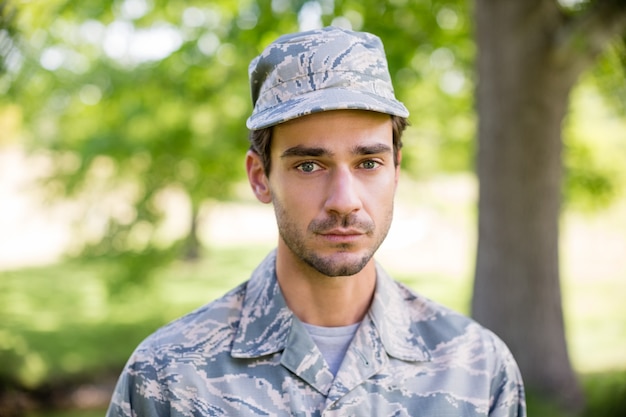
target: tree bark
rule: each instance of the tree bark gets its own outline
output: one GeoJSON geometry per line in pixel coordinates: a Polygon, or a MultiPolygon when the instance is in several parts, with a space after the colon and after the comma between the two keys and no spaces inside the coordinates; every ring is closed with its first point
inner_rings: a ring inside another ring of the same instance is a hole
{"type": "Polygon", "coordinates": [[[192,206],[190,219],[189,230],[187,235],[185,239],[185,243],[184,248],[183,257],[185,261],[193,262],[199,260],[201,256],[201,244],[198,235],[199,211],[198,205],[192,202],[192,206]]]}
{"type": "Polygon", "coordinates": [[[479,181],[479,233],[472,313],[477,320],[493,330],[508,344],[517,360],[528,388],[580,409],[583,403],[582,393],[570,363],[565,338],[559,279],[559,256],[558,251],[561,173],[561,124],[567,109],[569,92],[575,81],[573,74],[565,74],[553,58],[552,41],[562,22],[562,16],[553,1],[529,0],[477,0],[475,12],[478,50],[477,68],[478,150],[477,168],[479,181]]]}
{"type": "Polygon", "coordinates": [[[554,0],[477,0],[475,4],[476,33],[478,49],[477,70],[478,151],[477,164],[479,183],[479,214],[478,247],[472,308],[473,316],[504,339],[517,359],[528,389],[546,396],[573,410],[579,410],[585,401],[570,362],[565,337],[559,278],[559,221],[561,194],[561,125],[567,110],[570,92],[580,74],[588,68],[610,40],[626,32],[626,3],[622,0],[599,0],[592,2],[585,12],[570,16],[564,15],[554,0]]]}

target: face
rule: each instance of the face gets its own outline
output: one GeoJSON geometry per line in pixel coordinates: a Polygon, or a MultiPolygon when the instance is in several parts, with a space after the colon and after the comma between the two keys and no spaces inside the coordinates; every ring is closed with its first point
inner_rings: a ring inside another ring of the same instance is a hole
{"type": "MultiPolygon", "coordinates": [[[[260,171],[255,174],[260,184],[255,185],[254,175],[250,177],[253,189],[260,200],[273,203],[279,231],[279,255],[289,257],[292,262],[305,268],[311,268],[325,276],[346,276],[356,274],[366,266],[386,236],[392,220],[393,202],[399,171],[394,162],[391,118],[386,115],[365,111],[339,110],[312,114],[274,127],[271,148],[272,170],[268,179],[260,171]]],[[[251,157],[249,153],[247,172],[251,173],[251,157]]]]}

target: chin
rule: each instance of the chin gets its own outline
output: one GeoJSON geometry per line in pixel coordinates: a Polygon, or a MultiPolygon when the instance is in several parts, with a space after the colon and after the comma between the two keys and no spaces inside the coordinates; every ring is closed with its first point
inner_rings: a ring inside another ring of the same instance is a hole
{"type": "Polygon", "coordinates": [[[357,274],[363,270],[369,262],[373,255],[361,255],[344,253],[337,256],[332,256],[324,257],[312,256],[305,259],[305,262],[320,273],[327,276],[332,277],[351,276],[357,274]]]}

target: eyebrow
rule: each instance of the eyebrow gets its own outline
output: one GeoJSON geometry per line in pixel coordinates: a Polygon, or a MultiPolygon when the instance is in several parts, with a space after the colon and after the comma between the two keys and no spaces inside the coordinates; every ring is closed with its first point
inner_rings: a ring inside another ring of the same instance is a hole
{"type": "MultiPolygon", "coordinates": [[[[281,158],[298,157],[309,157],[332,156],[334,153],[327,149],[322,147],[308,147],[306,146],[298,145],[287,149],[281,154],[281,158]]],[[[352,154],[357,155],[371,155],[391,152],[391,147],[385,144],[379,143],[378,144],[368,145],[357,145],[352,150],[352,154]]]]}
{"type": "Polygon", "coordinates": [[[369,155],[376,154],[389,153],[393,150],[391,147],[385,144],[381,143],[370,145],[359,145],[354,148],[352,152],[356,155],[369,155]]]}
{"type": "Polygon", "coordinates": [[[311,157],[330,156],[334,154],[330,151],[321,147],[309,147],[298,145],[287,149],[281,154],[281,158],[296,157],[311,157]]]}

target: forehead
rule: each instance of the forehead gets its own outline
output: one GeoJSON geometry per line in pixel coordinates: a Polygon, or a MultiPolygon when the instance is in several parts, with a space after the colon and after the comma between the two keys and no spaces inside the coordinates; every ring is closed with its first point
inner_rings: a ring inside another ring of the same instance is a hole
{"type": "Polygon", "coordinates": [[[393,140],[392,124],[390,115],[368,111],[356,110],[335,110],[310,114],[273,127],[272,142],[272,150],[278,151],[295,145],[321,146],[339,149],[343,147],[351,148],[358,143],[381,143],[391,145],[393,140]]]}

